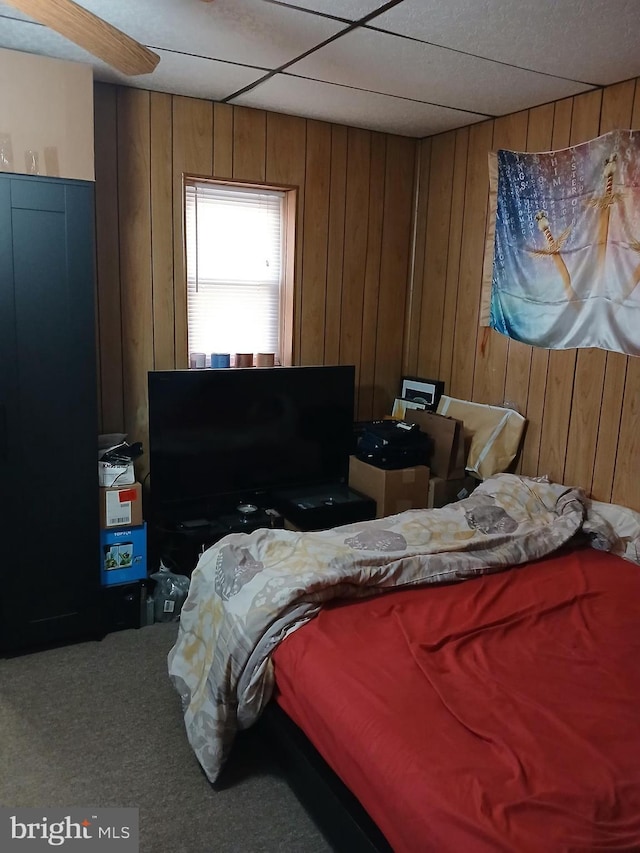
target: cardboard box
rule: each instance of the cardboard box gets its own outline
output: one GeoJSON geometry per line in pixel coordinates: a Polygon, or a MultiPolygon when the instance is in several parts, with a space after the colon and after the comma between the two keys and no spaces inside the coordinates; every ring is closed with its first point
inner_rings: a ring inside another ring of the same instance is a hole
{"type": "Polygon", "coordinates": [[[101,578],[102,585],[107,586],[126,583],[147,577],[147,540],[146,523],[139,526],[113,530],[100,530],[101,578]]]}
{"type": "Polygon", "coordinates": [[[106,488],[100,488],[100,529],[110,529],[119,527],[136,527],[143,524],[142,507],[142,488],[140,483],[120,487],[106,488]]]}
{"type": "Polygon", "coordinates": [[[420,427],[433,441],[433,449],[430,461],[431,475],[445,479],[458,479],[465,476],[466,453],[466,446],[464,428],[462,421],[431,412],[415,410],[407,410],[404,419],[409,423],[417,423],[420,427]]]}
{"type": "Polygon", "coordinates": [[[447,480],[443,478],[433,476],[430,479],[428,487],[428,500],[427,505],[430,509],[444,506],[449,503],[468,497],[480,481],[473,477],[469,476],[461,478],[447,480]]]}
{"type": "Polygon", "coordinates": [[[381,469],[362,461],[354,456],[350,456],[349,485],[350,487],[376,500],[376,517],[380,518],[412,509],[427,507],[428,488],[430,473],[428,466],[420,466],[398,469],[381,469]]]}

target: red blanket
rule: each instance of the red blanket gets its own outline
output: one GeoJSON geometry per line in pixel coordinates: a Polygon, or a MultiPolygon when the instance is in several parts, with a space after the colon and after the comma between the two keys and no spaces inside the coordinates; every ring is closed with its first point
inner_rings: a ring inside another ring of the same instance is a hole
{"type": "Polygon", "coordinates": [[[372,816],[397,853],[500,851],[528,852],[640,850],[640,568],[615,557],[585,549],[460,584],[394,592],[360,602],[331,605],[284,641],[274,654],[278,702],[303,730],[372,816]]]}

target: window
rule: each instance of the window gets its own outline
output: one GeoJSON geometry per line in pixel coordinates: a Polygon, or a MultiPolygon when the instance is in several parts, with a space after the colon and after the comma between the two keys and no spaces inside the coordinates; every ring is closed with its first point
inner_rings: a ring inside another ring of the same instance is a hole
{"type": "Polygon", "coordinates": [[[287,262],[288,220],[291,207],[290,190],[269,187],[237,185],[220,182],[188,179],[185,188],[187,299],[187,326],[190,363],[194,365],[194,354],[200,353],[198,366],[210,366],[211,353],[230,353],[232,365],[235,353],[273,353],[277,364],[290,349],[283,337],[290,329],[290,323],[283,320],[286,306],[293,301],[287,297],[291,284],[293,265],[287,262]]]}

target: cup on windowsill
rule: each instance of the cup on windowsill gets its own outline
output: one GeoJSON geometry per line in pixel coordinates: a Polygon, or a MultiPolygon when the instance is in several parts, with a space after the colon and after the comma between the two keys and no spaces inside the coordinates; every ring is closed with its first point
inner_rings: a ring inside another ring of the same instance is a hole
{"type": "Polygon", "coordinates": [[[257,353],[255,362],[257,367],[273,367],[275,363],[275,357],[274,353],[257,353]]]}
{"type": "Polygon", "coordinates": [[[210,359],[211,368],[226,368],[230,367],[230,353],[212,353],[210,359]]]}
{"type": "Polygon", "coordinates": [[[189,359],[189,365],[190,369],[201,369],[205,368],[206,364],[206,354],[199,352],[191,352],[189,359]]]}
{"type": "Polygon", "coordinates": [[[253,367],[253,353],[235,353],[235,367],[253,367]]]}

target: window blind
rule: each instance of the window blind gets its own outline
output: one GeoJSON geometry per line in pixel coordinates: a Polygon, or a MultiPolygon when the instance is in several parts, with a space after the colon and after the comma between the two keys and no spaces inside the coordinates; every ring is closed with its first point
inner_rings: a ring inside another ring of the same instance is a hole
{"type": "Polygon", "coordinates": [[[188,352],[203,352],[209,357],[212,352],[242,353],[279,352],[280,303],[283,244],[283,192],[196,182],[186,184],[186,240],[188,352]]]}

